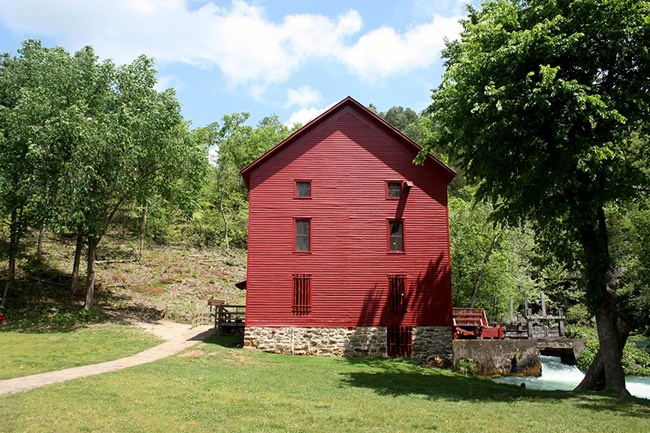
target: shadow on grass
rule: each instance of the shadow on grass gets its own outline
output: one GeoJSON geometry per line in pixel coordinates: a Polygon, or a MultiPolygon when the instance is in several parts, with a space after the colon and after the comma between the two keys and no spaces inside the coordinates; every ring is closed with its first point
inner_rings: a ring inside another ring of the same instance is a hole
{"type": "Polygon", "coordinates": [[[600,394],[578,393],[563,391],[543,391],[526,389],[512,385],[498,384],[486,379],[465,376],[446,370],[429,369],[415,366],[409,361],[405,360],[362,358],[345,358],[350,364],[361,367],[366,370],[341,373],[344,383],[349,386],[372,389],[379,395],[396,396],[422,396],[435,400],[482,402],[514,402],[524,400],[540,400],[569,401],[582,408],[594,411],[610,411],[621,415],[639,418],[650,418],[650,401],[636,398],[621,400],[612,395],[608,398],[592,398],[600,394]]]}
{"type": "Polygon", "coordinates": [[[205,342],[203,343],[216,345],[227,348],[243,348],[243,334],[217,335],[213,334],[202,340],[205,342]]]}

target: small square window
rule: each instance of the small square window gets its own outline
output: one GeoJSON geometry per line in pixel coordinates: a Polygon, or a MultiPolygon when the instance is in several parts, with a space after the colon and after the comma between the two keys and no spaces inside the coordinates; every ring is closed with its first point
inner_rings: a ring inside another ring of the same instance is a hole
{"type": "Polygon", "coordinates": [[[389,181],[387,182],[386,193],[386,198],[389,199],[399,200],[401,198],[402,192],[402,182],[394,181],[389,181]]]}
{"type": "Polygon", "coordinates": [[[295,251],[302,252],[310,252],[310,219],[295,219],[295,251]]]}
{"type": "Polygon", "coordinates": [[[404,252],[404,233],[403,221],[399,220],[388,220],[388,232],[389,252],[404,252]]]}
{"type": "Polygon", "coordinates": [[[296,193],[295,197],[298,198],[311,198],[311,181],[303,180],[299,180],[301,181],[296,181],[296,193]]]}

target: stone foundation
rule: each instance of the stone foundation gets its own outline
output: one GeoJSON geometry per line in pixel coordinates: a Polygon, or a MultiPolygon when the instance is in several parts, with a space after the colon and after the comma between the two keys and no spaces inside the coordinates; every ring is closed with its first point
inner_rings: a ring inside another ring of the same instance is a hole
{"type": "MultiPolygon", "coordinates": [[[[359,356],[386,357],[387,327],[322,328],[292,327],[246,327],[244,338],[244,347],[257,349],[268,352],[301,355],[354,356],[359,356]]],[[[412,358],[417,361],[432,357],[451,358],[452,350],[451,332],[449,327],[414,327],[412,333],[412,358]]]]}
{"type": "Polygon", "coordinates": [[[412,333],[412,351],[411,358],[416,361],[420,362],[432,357],[442,358],[446,360],[451,360],[453,356],[453,350],[451,329],[448,327],[438,327],[429,326],[425,327],[414,327],[412,333]]]}

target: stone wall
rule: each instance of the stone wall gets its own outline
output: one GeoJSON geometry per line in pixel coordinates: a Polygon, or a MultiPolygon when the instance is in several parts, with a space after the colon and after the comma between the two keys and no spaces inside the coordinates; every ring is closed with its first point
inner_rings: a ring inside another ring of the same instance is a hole
{"type": "MultiPolygon", "coordinates": [[[[268,352],[302,355],[361,356],[386,357],[386,344],[387,336],[385,327],[324,328],[290,327],[246,327],[243,347],[252,348],[268,352]]],[[[412,358],[418,361],[434,356],[451,358],[452,349],[451,340],[451,332],[449,327],[413,327],[412,358]]]]}
{"type": "Polygon", "coordinates": [[[451,360],[453,355],[452,336],[450,327],[437,327],[430,326],[426,327],[414,327],[412,335],[412,359],[419,362],[431,357],[436,357],[451,360]]]}

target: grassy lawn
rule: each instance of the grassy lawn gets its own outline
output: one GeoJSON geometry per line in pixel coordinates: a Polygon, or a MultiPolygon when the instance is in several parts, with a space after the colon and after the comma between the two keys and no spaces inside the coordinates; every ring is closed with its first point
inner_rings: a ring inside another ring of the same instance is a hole
{"type": "Polygon", "coordinates": [[[284,356],[226,347],[225,340],[215,338],[179,355],[155,363],[0,398],[0,418],[4,432],[169,432],[283,432],[480,432],[643,432],[650,426],[650,401],[636,399],[621,401],[612,397],[599,395],[533,391],[464,376],[447,371],[421,368],[404,361],[390,360],[284,356]]]}
{"type": "Polygon", "coordinates": [[[80,328],[67,332],[58,331],[52,332],[36,332],[4,331],[0,332],[0,379],[6,379],[117,359],[137,353],[162,342],[158,337],[132,326],[120,325],[96,325],[89,328],[80,328]]]}

